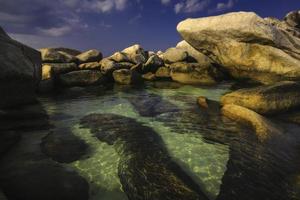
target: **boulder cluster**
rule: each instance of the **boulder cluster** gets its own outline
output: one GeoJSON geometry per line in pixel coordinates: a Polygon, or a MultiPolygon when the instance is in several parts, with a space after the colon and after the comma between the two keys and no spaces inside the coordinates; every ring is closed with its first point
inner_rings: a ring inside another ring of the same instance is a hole
{"type": "Polygon", "coordinates": [[[168,49],[164,52],[157,52],[145,51],[141,46],[137,44],[129,47],[108,57],[103,58],[102,53],[96,50],[90,50],[82,53],[76,50],[64,48],[48,48],[40,49],[42,57],[42,81],[40,85],[40,91],[48,91],[58,87],[63,87],[84,86],[102,84],[110,82],[115,82],[119,84],[138,84],[144,81],[167,80],[172,80],[187,84],[194,84],[211,85],[215,84],[219,81],[223,80],[224,76],[223,72],[205,55],[197,51],[186,42],[180,42],[176,47],[168,49]]]}

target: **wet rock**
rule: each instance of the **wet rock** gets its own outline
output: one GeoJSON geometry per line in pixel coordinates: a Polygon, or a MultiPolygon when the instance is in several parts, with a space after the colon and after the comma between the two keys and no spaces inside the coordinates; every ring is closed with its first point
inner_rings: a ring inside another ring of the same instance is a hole
{"type": "Polygon", "coordinates": [[[59,80],[60,84],[63,86],[68,87],[81,86],[98,85],[103,84],[106,82],[106,78],[104,77],[100,71],[90,70],[82,70],[78,71],[75,71],[65,74],[60,75],[59,80]]]}
{"type": "Polygon", "coordinates": [[[101,52],[98,51],[98,50],[92,49],[94,50],[90,50],[82,53],[76,56],[79,61],[80,65],[82,63],[94,62],[98,62],[101,61],[103,57],[101,52]]]}
{"type": "Polygon", "coordinates": [[[172,63],[185,61],[188,57],[188,53],[183,49],[179,48],[170,48],[168,49],[167,49],[165,53],[163,53],[162,57],[165,63],[170,64],[172,63]]]}
{"type": "Polygon", "coordinates": [[[109,144],[113,145],[121,157],[118,168],[118,174],[124,191],[127,195],[129,199],[141,200],[148,199],[167,199],[171,200],[176,199],[180,200],[185,199],[208,199],[198,186],[170,157],[161,138],[151,128],[144,126],[133,119],[111,114],[93,114],[83,118],[80,123],[86,128],[90,128],[92,133],[96,135],[98,139],[109,144]]]}
{"type": "Polygon", "coordinates": [[[156,55],[152,55],[144,65],[143,67],[143,71],[144,73],[151,72],[155,73],[159,67],[163,66],[164,64],[163,60],[159,57],[156,55]]]}
{"type": "Polygon", "coordinates": [[[116,82],[120,84],[128,85],[133,84],[137,84],[143,82],[143,78],[142,80],[141,75],[134,71],[126,69],[121,69],[113,72],[113,77],[115,81],[116,82]]]}
{"type": "Polygon", "coordinates": [[[59,165],[49,162],[26,162],[20,166],[16,166],[12,169],[8,170],[6,173],[1,175],[1,185],[4,193],[8,199],[23,200],[42,200],[88,200],[89,198],[89,186],[86,180],[81,177],[75,172],[69,169],[65,169],[59,165]]]}
{"type": "Polygon", "coordinates": [[[231,93],[227,94],[222,97],[221,102],[224,105],[229,104],[233,104],[248,108],[260,114],[270,114],[279,113],[296,108],[300,106],[300,94],[299,92],[300,88],[300,84],[295,82],[289,81],[284,81],[271,85],[261,86],[253,88],[245,89],[241,89],[231,93]]]}
{"type": "Polygon", "coordinates": [[[156,78],[155,74],[151,73],[153,72],[149,72],[147,73],[142,75],[142,78],[148,81],[154,81],[156,78]]]}
{"type": "Polygon", "coordinates": [[[270,121],[264,117],[255,112],[244,107],[232,104],[226,104],[222,109],[222,114],[227,117],[233,120],[250,125],[255,131],[257,136],[260,141],[264,141],[270,138],[275,135],[280,135],[281,133],[280,129],[274,124],[270,121]]]}
{"type": "Polygon", "coordinates": [[[214,63],[218,64],[228,71],[232,77],[239,79],[251,79],[265,84],[277,82],[281,80],[300,80],[300,49],[299,51],[300,40],[287,32],[277,28],[267,21],[263,19],[254,13],[250,12],[236,12],[218,16],[194,19],[188,19],[178,24],[177,29],[185,41],[198,50],[212,59],[214,63]]]}
{"type": "Polygon", "coordinates": [[[34,102],[36,101],[35,91],[41,78],[41,56],[39,52],[12,39],[7,35],[0,26],[0,63],[1,61],[0,70],[1,70],[0,77],[0,92],[1,96],[0,101],[0,107],[8,107],[18,105],[22,105],[34,102]]]}
{"type": "Polygon", "coordinates": [[[43,153],[50,157],[54,160],[58,162],[65,163],[70,163],[74,161],[79,160],[82,156],[86,154],[88,146],[85,142],[73,134],[70,130],[66,129],[62,129],[64,130],[56,130],[51,132],[46,136],[42,139],[41,148],[43,153]]]}
{"type": "Polygon", "coordinates": [[[100,70],[101,65],[100,64],[99,62],[87,62],[89,63],[84,63],[79,65],[79,69],[85,69],[96,70],[100,70]]]}
{"type": "Polygon", "coordinates": [[[215,76],[214,72],[217,70],[214,70],[213,66],[202,66],[197,63],[174,63],[170,65],[171,73],[171,78],[175,81],[186,84],[190,84],[211,85],[215,85],[217,82],[214,77],[215,76]]]}
{"type": "Polygon", "coordinates": [[[204,108],[208,108],[209,106],[208,105],[207,98],[202,96],[200,96],[199,98],[198,96],[197,102],[200,107],[204,108]]]}
{"type": "Polygon", "coordinates": [[[170,68],[166,67],[162,67],[158,68],[158,69],[155,74],[157,78],[167,79],[171,78],[171,72],[170,68]]]}
{"type": "Polygon", "coordinates": [[[155,88],[164,89],[177,89],[183,86],[183,85],[177,82],[171,81],[155,81],[151,83],[153,83],[154,84],[150,84],[155,88]]]}

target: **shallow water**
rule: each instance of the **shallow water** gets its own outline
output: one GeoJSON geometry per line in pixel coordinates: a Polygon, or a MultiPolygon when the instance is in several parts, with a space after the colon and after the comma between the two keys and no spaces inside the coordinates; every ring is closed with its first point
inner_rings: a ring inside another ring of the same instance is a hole
{"type": "MultiPolygon", "coordinates": [[[[120,164],[133,159],[130,163],[137,163],[139,167],[143,159],[136,155],[130,146],[135,142],[123,136],[116,136],[101,138],[90,128],[82,126],[81,119],[94,113],[102,119],[112,113],[120,118],[121,122],[129,118],[134,120],[133,125],[142,126],[137,130],[144,130],[143,126],[148,127],[150,132],[159,138],[152,141],[145,141],[143,134],[147,135],[147,132],[134,135],[134,139],[140,141],[138,154],[149,156],[156,155],[154,151],[162,151],[163,157],[171,160],[182,169],[173,173],[181,173],[191,178],[192,182],[199,186],[205,195],[210,199],[299,199],[296,182],[299,172],[297,159],[299,155],[300,134],[296,134],[300,129],[296,126],[288,124],[282,124],[286,131],[284,136],[263,144],[258,141],[251,130],[221,117],[217,109],[201,110],[196,104],[196,97],[204,96],[212,100],[218,101],[223,94],[229,91],[230,83],[215,87],[200,87],[164,84],[162,88],[155,85],[147,85],[143,88],[133,88],[122,86],[115,86],[109,89],[95,88],[90,90],[74,89],[48,97],[41,97],[40,101],[50,117],[49,121],[53,126],[52,131],[60,130],[65,128],[70,129],[72,133],[85,141],[89,148],[88,153],[75,161],[64,165],[75,170],[90,183],[90,199],[117,200],[127,199],[128,195],[132,198],[130,187],[124,190],[124,180],[120,182],[120,164]],[[143,145],[147,145],[147,149],[143,148],[143,145]]],[[[32,141],[20,145],[11,155],[15,157],[26,149],[26,144],[36,144],[37,149],[43,135],[47,134],[49,130],[39,131],[38,137],[24,137],[32,141]]],[[[147,190],[147,184],[143,188],[125,177],[125,182],[128,181],[130,186],[138,190],[147,190]]],[[[126,136],[126,130],[131,129],[135,131],[135,127],[128,127],[124,129],[121,125],[112,131],[120,130],[126,136]]],[[[141,191],[151,199],[151,191],[141,191]]],[[[97,121],[97,127],[101,133],[101,121],[97,121]]],[[[106,123],[105,125],[109,130],[111,125],[106,123]]],[[[145,176],[146,181],[150,178],[145,176]]],[[[158,179],[156,184],[160,184],[158,179]]]]}

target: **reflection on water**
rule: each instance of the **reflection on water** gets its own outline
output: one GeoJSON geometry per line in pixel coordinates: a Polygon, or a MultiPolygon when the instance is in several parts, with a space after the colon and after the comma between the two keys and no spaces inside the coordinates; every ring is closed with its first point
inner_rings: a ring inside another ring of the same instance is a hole
{"type": "MultiPolygon", "coordinates": [[[[196,98],[201,95],[213,100],[218,101],[222,95],[229,90],[230,84],[211,88],[165,84],[148,85],[144,88],[131,88],[127,86],[117,86],[108,89],[98,88],[83,90],[78,87],[53,96],[41,98],[41,102],[49,115],[50,122],[53,126],[52,131],[68,128],[75,135],[86,142],[89,147],[89,153],[79,160],[63,165],[72,168],[88,181],[90,188],[90,199],[117,200],[132,199],[179,199],[180,195],[187,199],[206,199],[202,196],[202,192],[210,199],[226,200],[239,199],[299,199],[299,187],[295,183],[299,182],[300,166],[298,161],[300,138],[299,127],[278,122],[287,132],[280,137],[266,143],[259,143],[251,130],[220,116],[217,106],[207,110],[201,110],[196,104],[196,98]],[[167,197],[163,198],[156,193],[165,193],[167,197]],[[84,124],[82,119],[88,119],[84,124]],[[94,120],[93,114],[97,114],[94,120]],[[172,187],[167,186],[174,183],[172,187]]],[[[12,156],[24,156],[20,152],[27,148],[26,144],[36,144],[32,151],[36,152],[41,139],[49,130],[39,132],[39,137],[32,137],[30,142],[18,147],[12,156]]]]}

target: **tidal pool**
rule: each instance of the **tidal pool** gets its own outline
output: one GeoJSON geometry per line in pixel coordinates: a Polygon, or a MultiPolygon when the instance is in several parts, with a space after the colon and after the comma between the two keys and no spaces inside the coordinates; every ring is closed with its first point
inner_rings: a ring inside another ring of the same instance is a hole
{"type": "Polygon", "coordinates": [[[158,199],[252,199],[299,199],[298,187],[299,173],[297,160],[300,137],[298,125],[282,124],[286,131],[284,137],[275,139],[268,143],[260,143],[251,129],[237,124],[221,116],[218,110],[217,103],[213,103],[212,108],[202,110],[196,103],[196,97],[204,96],[211,100],[218,102],[221,96],[230,90],[231,84],[225,84],[214,87],[207,87],[185,86],[167,82],[159,84],[148,84],[141,88],[115,85],[109,88],[73,88],[54,95],[41,97],[40,101],[49,116],[49,121],[52,127],[45,130],[30,133],[22,139],[23,143],[9,156],[17,158],[24,156],[24,152],[35,152],[39,146],[42,138],[50,131],[54,132],[68,129],[74,135],[86,143],[88,150],[85,154],[75,161],[60,164],[67,168],[73,169],[89,183],[90,200],[158,199]]]}

